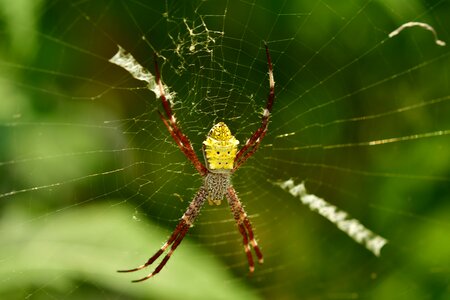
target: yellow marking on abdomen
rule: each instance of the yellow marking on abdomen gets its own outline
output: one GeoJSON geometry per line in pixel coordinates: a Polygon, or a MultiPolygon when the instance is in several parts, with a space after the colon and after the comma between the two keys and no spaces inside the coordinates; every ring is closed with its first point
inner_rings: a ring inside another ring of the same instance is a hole
{"type": "Polygon", "coordinates": [[[234,160],[236,156],[237,150],[237,146],[239,142],[231,133],[231,132],[225,123],[221,122],[213,126],[204,142],[204,153],[208,170],[229,170],[233,169],[234,165],[234,160]]]}

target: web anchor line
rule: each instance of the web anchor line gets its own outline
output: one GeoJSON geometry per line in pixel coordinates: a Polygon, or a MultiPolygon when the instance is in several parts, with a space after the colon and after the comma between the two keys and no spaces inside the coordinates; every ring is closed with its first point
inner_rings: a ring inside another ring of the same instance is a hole
{"type": "Polygon", "coordinates": [[[286,181],[275,183],[280,187],[288,192],[295,197],[299,197],[302,203],[310,208],[311,211],[317,212],[324,217],[337,226],[340,230],[344,232],[358,243],[362,245],[376,256],[379,257],[382,248],[387,244],[387,240],[368,229],[356,219],[350,217],[348,213],[327,202],[323,199],[312,194],[308,194],[305,187],[304,182],[297,185],[295,185],[293,180],[291,179],[286,181]]]}

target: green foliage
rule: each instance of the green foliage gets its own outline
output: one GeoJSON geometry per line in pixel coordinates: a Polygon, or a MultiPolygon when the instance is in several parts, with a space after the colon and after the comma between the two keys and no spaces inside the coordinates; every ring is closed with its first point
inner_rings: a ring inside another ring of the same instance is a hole
{"type": "Polygon", "coordinates": [[[450,144],[448,139],[450,124],[450,48],[436,46],[431,33],[419,28],[409,28],[391,40],[387,34],[409,20],[432,23],[441,39],[450,44],[449,1],[207,1],[0,1],[0,216],[0,299],[259,299],[448,299],[449,259],[450,144]],[[200,156],[202,141],[213,124],[224,120],[242,144],[258,126],[269,87],[263,42],[268,42],[273,60],[276,85],[276,100],[268,133],[255,156],[233,176],[233,183],[251,218],[266,261],[250,278],[239,234],[226,205],[204,208],[199,220],[160,274],[141,284],[129,283],[153,271],[152,267],[138,273],[118,274],[115,269],[131,268],[145,261],[164,243],[202,180],[176,147],[156,112],[161,106],[144,84],[108,62],[119,44],[132,53],[144,67],[153,70],[152,54],[157,51],[164,82],[175,92],[174,113],[200,156]],[[390,240],[378,259],[329,223],[303,206],[300,201],[271,183],[291,178],[306,182],[308,191],[347,211],[367,227],[390,240]]]}
{"type": "Polygon", "coordinates": [[[240,283],[232,280],[233,276],[216,258],[200,247],[187,240],[175,254],[171,262],[157,278],[157,282],[151,279],[145,283],[133,284],[130,280],[145,276],[151,268],[136,273],[124,274],[116,273],[114,268],[130,268],[147,259],[149,245],[160,245],[170,232],[146,221],[133,219],[133,211],[124,205],[119,207],[102,204],[96,204],[81,208],[53,213],[33,221],[30,215],[24,215],[22,211],[12,209],[6,210],[0,224],[2,230],[0,234],[0,257],[2,258],[0,272],[4,282],[0,287],[0,294],[3,299],[22,299],[30,296],[34,299],[46,299],[50,293],[54,298],[77,299],[95,295],[93,288],[99,293],[104,294],[116,293],[126,298],[175,299],[258,299],[256,294],[240,283]],[[220,293],[216,288],[221,287],[220,293]]]}

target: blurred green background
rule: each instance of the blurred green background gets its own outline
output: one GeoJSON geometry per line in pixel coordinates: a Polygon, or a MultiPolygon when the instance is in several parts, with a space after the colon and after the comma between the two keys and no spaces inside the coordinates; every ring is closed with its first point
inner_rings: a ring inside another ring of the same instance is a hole
{"type": "Polygon", "coordinates": [[[390,40],[388,34],[406,21],[421,21],[433,26],[441,39],[450,44],[450,1],[160,1],[151,4],[145,1],[0,1],[0,299],[341,299],[449,299],[450,257],[450,160],[450,49],[437,46],[430,31],[412,27],[390,40]],[[157,53],[164,81],[176,95],[173,108],[182,128],[190,138],[199,156],[202,141],[214,122],[225,121],[242,144],[258,126],[268,91],[267,67],[263,41],[268,42],[274,65],[276,98],[269,130],[258,152],[233,176],[233,183],[250,216],[266,261],[250,276],[238,232],[228,206],[205,207],[197,222],[160,275],[142,284],[128,282],[148,274],[118,274],[114,270],[139,266],[164,243],[202,181],[178,149],[156,113],[162,107],[154,94],[126,72],[108,62],[120,44],[145,67],[153,71],[153,53],[157,53]],[[308,191],[343,209],[389,241],[379,259],[273,183],[291,178],[306,184],[308,191]]]}

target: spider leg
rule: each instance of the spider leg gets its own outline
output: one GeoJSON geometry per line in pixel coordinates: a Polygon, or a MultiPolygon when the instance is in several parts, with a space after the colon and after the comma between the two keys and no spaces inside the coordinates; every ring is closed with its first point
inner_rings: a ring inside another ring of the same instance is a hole
{"type": "Polygon", "coordinates": [[[156,54],[154,56],[155,72],[156,82],[159,88],[161,101],[165,112],[166,118],[159,112],[158,112],[166,127],[180,149],[185,155],[193,164],[196,169],[203,177],[207,172],[207,168],[201,163],[196,154],[187,136],[183,134],[181,130],[178,126],[169,101],[166,99],[164,88],[161,81],[161,78],[158,66],[156,54]]]}
{"type": "Polygon", "coordinates": [[[252,246],[258,259],[258,261],[261,265],[264,261],[263,256],[261,251],[254,237],[254,235],[251,224],[246,214],[243,222],[244,222],[245,228],[246,228],[249,235],[249,239],[252,246]]]}
{"type": "Polygon", "coordinates": [[[171,249],[163,259],[158,265],[153,272],[146,276],[140,279],[135,280],[131,281],[135,283],[144,281],[150,278],[159,273],[166,264],[170,258],[173,253],[181,242],[188,231],[189,227],[185,227],[179,234],[173,243],[171,249]]]}
{"type": "Polygon", "coordinates": [[[206,167],[199,161],[194,151],[190,151],[186,149],[185,148],[182,143],[178,138],[169,123],[162,114],[158,111],[160,117],[166,127],[178,146],[185,155],[194,165],[194,166],[199,172],[202,176],[206,175],[207,171],[206,167]]]}
{"type": "Polygon", "coordinates": [[[267,44],[265,44],[266,56],[267,58],[269,78],[269,93],[266,106],[264,110],[263,115],[261,121],[261,125],[247,141],[245,145],[240,149],[235,158],[235,164],[234,171],[238,169],[243,163],[255,153],[258,148],[261,141],[266,134],[268,127],[269,119],[275,97],[275,92],[274,88],[275,84],[273,74],[273,68],[269,51],[267,44]]]}
{"type": "Polygon", "coordinates": [[[126,270],[119,270],[118,272],[124,273],[127,272],[134,272],[145,268],[149,266],[165,252],[170,245],[172,246],[169,251],[159,264],[157,266],[152,273],[142,278],[137,280],[133,280],[132,282],[140,282],[148,279],[152,277],[161,271],[168,261],[173,253],[182,241],[189,229],[193,224],[200,211],[200,210],[207,198],[208,194],[206,188],[202,186],[197,193],[172,234],[164,245],[144,264],[138,267],[132,269],[126,270]]]}
{"type": "Polygon", "coordinates": [[[260,264],[264,262],[262,253],[256,241],[250,221],[233,187],[230,186],[226,196],[233,214],[240,233],[242,234],[243,240],[244,249],[248,260],[250,273],[254,272],[254,264],[249,245],[249,241],[254,250],[260,264]]]}
{"type": "Polygon", "coordinates": [[[248,240],[248,236],[242,223],[238,224],[237,223],[238,229],[241,234],[243,238],[244,251],[245,251],[247,258],[249,266],[249,270],[251,274],[252,273],[254,272],[254,263],[252,255],[250,249],[248,240]]]}
{"type": "Polygon", "coordinates": [[[178,224],[176,228],[165,244],[144,264],[140,266],[133,269],[125,270],[119,270],[116,272],[124,273],[128,272],[132,272],[140,270],[150,265],[174,242],[183,232],[187,232],[187,229],[189,229],[189,225],[187,224],[185,220],[182,219],[178,224]]]}

